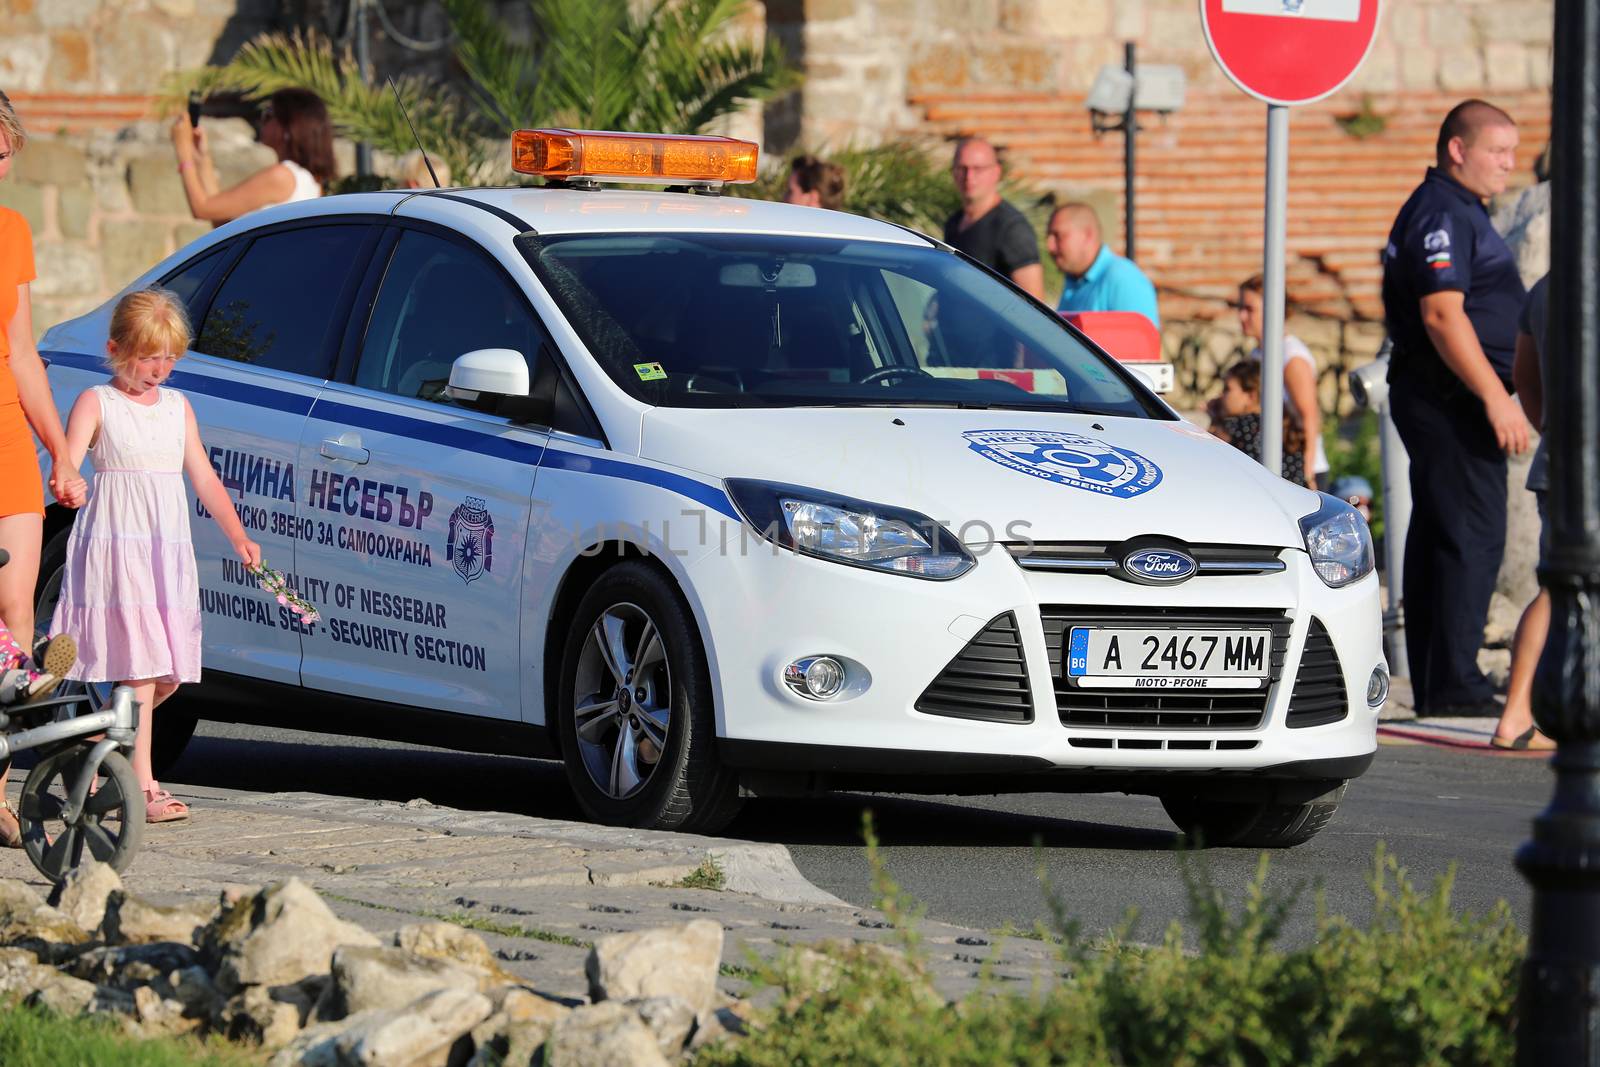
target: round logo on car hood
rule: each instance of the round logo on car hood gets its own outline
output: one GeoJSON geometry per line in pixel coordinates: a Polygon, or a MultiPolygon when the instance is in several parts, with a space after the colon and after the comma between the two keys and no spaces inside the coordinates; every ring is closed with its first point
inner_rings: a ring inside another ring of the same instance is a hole
{"type": "Polygon", "coordinates": [[[1123,569],[1131,576],[1141,581],[1165,584],[1181,582],[1194,575],[1198,568],[1196,561],[1186,553],[1171,549],[1144,549],[1127,554],[1122,561],[1123,569]]]}

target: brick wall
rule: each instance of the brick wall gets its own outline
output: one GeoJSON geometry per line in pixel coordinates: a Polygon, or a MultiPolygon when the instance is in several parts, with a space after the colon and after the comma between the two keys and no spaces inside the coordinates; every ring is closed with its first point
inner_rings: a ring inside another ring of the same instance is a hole
{"type": "MultiPolygon", "coordinates": [[[[769,110],[769,148],[822,147],[902,136],[935,140],[980,133],[1003,146],[1012,173],[1045,194],[1090,200],[1100,211],[1112,247],[1123,247],[1121,134],[1094,137],[1083,100],[1101,65],[1122,63],[1124,41],[1136,43],[1140,62],[1178,65],[1187,75],[1188,97],[1181,113],[1146,118],[1139,138],[1136,193],[1137,258],[1161,290],[1168,350],[1194,371],[1189,377],[1201,390],[1240,345],[1228,303],[1239,280],[1261,269],[1263,231],[1265,108],[1227,83],[1205,48],[1195,0],[767,0],[768,26],[804,65],[807,80],[795,99],[769,110]]],[[[1373,53],[1348,88],[1325,102],[1291,111],[1288,277],[1291,329],[1308,341],[1324,365],[1324,403],[1335,408],[1342,367],[1369,359],[1381,339],[1378,255],[1396,210],[1431,160],[1438,123],[1453,102],[1480,95],[1510,110],[1522,126],[1518,181],[1526,183],[1549,130],[1552,0],[1387,0],[1373,53]],[[1356,138],[1338,121],[1361,113],[1381,120],[1381,130],[1356,138]]]]}

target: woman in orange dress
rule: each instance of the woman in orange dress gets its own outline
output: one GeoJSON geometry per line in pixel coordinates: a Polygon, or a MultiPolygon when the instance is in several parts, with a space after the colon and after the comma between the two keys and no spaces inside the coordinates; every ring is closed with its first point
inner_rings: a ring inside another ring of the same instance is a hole
{"type": "MultiPolygon", "coordinates": [[[[42,543],[44,508],[43,487],[34,438],[36,434],[52,458],[51,491],[64,505],[79,506],[86,495],[86,483],[66,458],[66,443],[61,422],[33,339],[29,284],[35,276],[31,233],[25,219],[15,211],[0,206],[0,547],[10,554],[9,564],[0,568],[0,620],[18,641],[31,645],[35,633],[34,600],[42,543]]],[[[9,99],[0,91],[0,179],[5,178],[27,137],[9,99]]],[[[7,765],[0,765],[0,846],[21,847],[20,831],[14,814],[3,798],[7,765]]]]}

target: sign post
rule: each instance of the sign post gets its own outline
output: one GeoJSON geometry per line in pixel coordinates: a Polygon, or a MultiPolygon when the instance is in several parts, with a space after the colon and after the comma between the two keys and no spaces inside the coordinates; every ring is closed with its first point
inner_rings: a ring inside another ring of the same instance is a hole
{"type": "Polygon", "coordinates": [[[1341,88],[1361,66],[1376,37],[1380,0],[1200,0],[1201,18],[1208,46],[1221,69],[1237,87],[1267,104],[1266,202],[1263,283],[1264,326],[1261,382],[1263,465],[1275,474],[1281,472],[1283,412],[1283,334],[1288,135],[1288,108],[1322,99],[1341,88]]]}

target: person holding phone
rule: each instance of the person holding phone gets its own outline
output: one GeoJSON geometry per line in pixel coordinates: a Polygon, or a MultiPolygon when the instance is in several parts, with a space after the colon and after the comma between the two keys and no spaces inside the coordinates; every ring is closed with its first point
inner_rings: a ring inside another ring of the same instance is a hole
{"type": "Polygon", "coordinates": [[[257,139],[277,154],[279,160],[226,189],[221,190],[205,130],[198,122],[199,102],[192,98],[187,112],[179,115],[171,129],[179,173],[193,217],[219,225],[259,208],[321,196],[335,174],[331,126],[324,103],[314,92],[302,89],[285,89],[272,93],[263,109],[257,139]]]}

